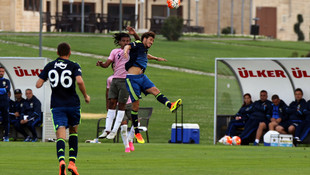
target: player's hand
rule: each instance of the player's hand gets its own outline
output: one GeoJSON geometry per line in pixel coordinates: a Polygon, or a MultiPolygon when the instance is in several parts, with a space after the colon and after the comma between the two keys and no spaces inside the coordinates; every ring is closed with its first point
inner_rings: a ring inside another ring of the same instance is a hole
{"type": "Polygon", "coordinates": [[[124,58],[128,59],[128,53],[126,52],[122,53],[124,54],[124,58]]]}
{"type": "Polygon", "coordinates": [[[132,35],[134,35],[136,33],[134,29],[135,28],[130,27],[132,26],[128,26],[127,25],[126,30],[128,30],[128,33],[132,35]]]}
{"type": "Polygon", "coordinates": [[[167,60],[163,58],[157,57],[157,59],[155,60],[160,61],[167,61],[167,60]]]}
{"type": "Polygon", "coordinates": [[[89,104],[90,100],[90,96],[88,95],[87,94],[84,98],[86,103],[89,104]]]}
{"type": "Polygon", "coordinates": [[[104,63],[102,61],[97,61],[96,66],[100,66],[104,63]]]}

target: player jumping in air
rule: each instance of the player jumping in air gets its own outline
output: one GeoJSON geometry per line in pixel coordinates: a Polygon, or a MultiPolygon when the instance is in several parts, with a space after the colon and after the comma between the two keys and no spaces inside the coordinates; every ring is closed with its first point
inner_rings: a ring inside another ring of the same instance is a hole
{"type": "Polygon", "coordinates": [[[51,99],[51,109],[54,126],[56,133],[57,140],[56,147],[57,155],[59,162],[59,175],[66,175],[65,152],[65,148],[66,128],[70,127],[69,128],[69,161],[68,170],[74,175],[79,175],[75,162],[77,156],[78,150],[78,136],[77,132],[81,117],[80,102],[79,98],[75,90],[75,81],[77,84],[84,97],[85,102],[88,103],[90,102],[90,98],[87,94],[82,75],[81,69],[78,63],[73,62],[69,60],[71,53],[69,44],[65,43],[58,44],[57,53],[60,56],[56,60],[49,63],[44,67],[43,71],[39,74],[39,79],[36,84],[36,88],[40,88],[48,78],[49,80],[52,90],[51,99]]]}
{"type": "Polygon", "coordinates": [[[124,54],[125,58],[128,58],[128,54],[130,55],[130,59],[126,64],[126,69],[128,73],[126,77],[126,85],[132,101],[132,108],[131,115],[135,132],[135,137],[140,144],[145,142],[142,136],[139,132],[138,125],[138,117],[139,103],[139,99],[141,99],[141,90],[145,95],[149,94],[153,94],[157,100],[161,103],[165,105],[169,108],[171,112],[175,112],[182,103],[182,100],[180,99],[172,103],[160,92],[144,73],[146,69],[147,65],[148,59],[153,59],[159,61],[166,61],[165,59],[156,57],[149,54],[147,54],[148,50],[152,45],[154,41],[155,37],[155,32],[147,32],[142,35],[141,40],[137,40],[125,46],[124,50],[124,54]]]}

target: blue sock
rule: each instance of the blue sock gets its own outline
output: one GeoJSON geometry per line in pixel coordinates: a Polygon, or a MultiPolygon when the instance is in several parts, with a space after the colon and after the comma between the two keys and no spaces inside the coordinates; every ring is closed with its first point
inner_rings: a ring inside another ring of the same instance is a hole
{"type": "Polygon", "coordinates": [[[76,133],[72,133],[74,134],[70,134],[69,137],[69,161],[75,162],[77,156],[78,150],[78,134],[76,133]]]}
{"type": "Polygon", "coordinates": [[[169,108],[171,108],[171,102],[161,93],[158,94],[154,97],[161,103],[165,105],[169,108]]]}
{"type": "Polygon", "coordinates": [[[57,141],[56,146],[57,156],[59,160],[59,163],[61,160],[65,160],[65,140],[61,138],[60,137],[57,141]]]}
{"type": "Polygon", "coordinates": [[[135,131],[135,134],[138,134],[139,133],[138,124],[138,112],[133,110],[131,112],[132,123],[134,127],[135,131]]]}

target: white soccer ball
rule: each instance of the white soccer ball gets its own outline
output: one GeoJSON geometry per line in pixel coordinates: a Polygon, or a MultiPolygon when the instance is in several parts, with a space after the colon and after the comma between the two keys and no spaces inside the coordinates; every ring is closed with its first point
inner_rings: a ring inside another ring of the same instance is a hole
{"type": "Polygon", "coordinates": [[[171,9],[178,8],[180,5],[180,0],[167,0],[168,7],[171,9]]]}
{"type": "Polygon", "coordinates": [[[232,144],[235,145],[240,145],[241,143],[241,138],[237,136],[233,136],[235,137],[232,137],[232,144]]]}
{"type": "Polygon", "coordinates": [[[229,136],[225,136],[223,140],[223,144],[226,145],[232,145],[232,138],[229,136]]]}

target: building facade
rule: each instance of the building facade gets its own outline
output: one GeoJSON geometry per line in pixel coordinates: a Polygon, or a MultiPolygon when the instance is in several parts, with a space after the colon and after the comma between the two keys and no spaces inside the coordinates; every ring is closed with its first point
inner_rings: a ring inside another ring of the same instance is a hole
{"type": "MultiPolygon", "coordinates": [[[[294,26],[297,22],[297,15],[301,14],[304,19],[300,26],[305,36],[305,40],[309,41],[310,14],[309,10],[310,4],[309,0],[233,0],[181,0],[181,6],[177,9],[167,9],[166,0],[122,0],[123,25],[130,25],[137,28],[147,30],[151,29],[155,30],[154,26],[160,26],[157,22],[162,20],[171,15],[184,18],[184,26],[199,26],[203,29],[202,32],[208,34],[216,34],[224,28],[232,26],[236,34],[242,34],[249,35],[251,30],[251,25],[255,23],[254,18],[260,18],[257,22],[259,26],[259,34],[282,40],[288,40],[297,41],[297,35],[294,31],[294,26]]],[[[35,32],[39,31],[39,12],[40,0],[0,0],[0,31],[35,32]]],[[[76,28],[80,19],[79,15],[81,14],[82,0],[42,0],[43,11],[51,17],[44,15],[44,31],[66,31],[65,27],[59,30],[59,25],[56,26],[56,21],[61,21],[60,16],[67,14],[72,14],[71,20],[74,16],[76,28]]],[[[84,0],[84,12],[86,17],[96,14],[96,16],[114,19],[114,22],[109,22],[116,26],[110,30],[116,30],[118,25],[119,7],[120,0],[84,0]]],[[[78,29],[72,29],[69,31],[81,31],[78,29]]],[[[65,26],[64,20],[62,25],[65,26]]],[[[99,17],[95,20],[99,21],[99,17]]],[[[94,30],[88,30],[93,32],[94,30]]]]}

